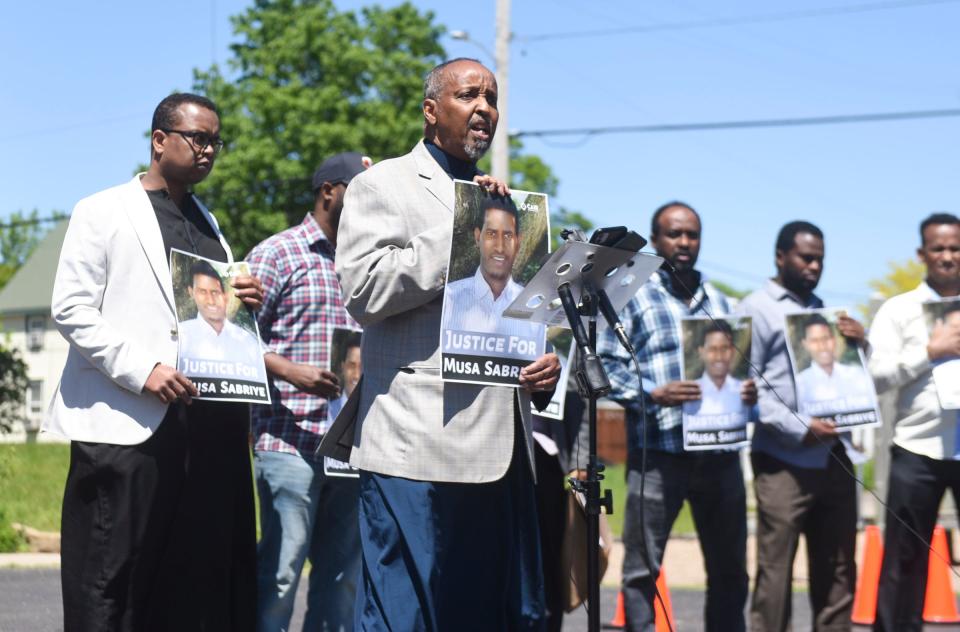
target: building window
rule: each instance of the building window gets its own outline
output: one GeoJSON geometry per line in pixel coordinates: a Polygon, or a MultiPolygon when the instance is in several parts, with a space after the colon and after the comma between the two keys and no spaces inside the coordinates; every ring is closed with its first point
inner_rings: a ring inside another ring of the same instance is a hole
{"type": "Polygon", "coordinates": [[[37,352],[43,350],[43,345],[46,326],[46,316],[31,316],[27,318],[27,348],[32,352],[37,352]]]}
{"type": "Polygon", "coordinates": [[[43,391],[43,380],[30,380],[27,390],[26,395],[27,416],[32,423],[29,425],[36,427],[41,419],[44,410],[43,391]]]}

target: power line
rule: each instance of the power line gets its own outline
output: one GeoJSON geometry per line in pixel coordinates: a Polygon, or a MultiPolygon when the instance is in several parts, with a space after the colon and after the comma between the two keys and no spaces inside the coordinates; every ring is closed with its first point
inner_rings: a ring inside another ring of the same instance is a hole
{"type": "Polygon", "coordinates": [[[510,133],[514,137],[587,136],[606,134],[674,132],[690,131],[807,126],[819,125],[859,123],[955,117],[960,116],[960,109],[942,109],[898,112],[790,118],[671,124],[637,125],[585,128],[533,130],[521,130],[510,133]]]}
{"type": "Polygon", "coordinates": [[[687,30],[700,28],[730,26],[788,21],[800,19],[808,19],[836,15],[844,15],[914,7],[921,6],[954,3],[959,0],[892,0],[849,6],[843,6],[756,15],[639,25],[611,28],[538,34],[526,36],[516,36],[517,40],[526,43],[553,40],[585,38],[640,33],[687,30]]]}

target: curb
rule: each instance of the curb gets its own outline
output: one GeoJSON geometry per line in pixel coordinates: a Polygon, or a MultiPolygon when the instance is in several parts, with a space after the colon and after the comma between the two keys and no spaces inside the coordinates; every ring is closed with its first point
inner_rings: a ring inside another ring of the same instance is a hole
{"type": "Polygon", "coordinates": [[[40,569],[44,568],[51,569],[60,567],[60,553],[0,553],[0,569],[40,569]]]}

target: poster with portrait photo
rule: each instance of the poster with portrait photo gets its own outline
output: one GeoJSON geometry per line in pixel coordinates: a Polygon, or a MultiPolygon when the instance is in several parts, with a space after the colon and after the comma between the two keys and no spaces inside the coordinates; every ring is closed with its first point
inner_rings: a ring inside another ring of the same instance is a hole
{"type": "Polygon", "coordinates": [[[543,259],[550,251],[548,199],[545,194],[513,190],[509,197],[492,196],[483,188],[473,183],[457,180],[455,184],[455,200],[451,246],[443,305],[441,329],[442,379],[447,381],[518,387],[520,370],[545,352],[545,328],[543,324],[505,317],[503,313],[538,270],[543,259]]]}
{"type": "MultiPolygon", "coordinates": [[[[938,359],[933,364],[932,375],[940,404],[943,409],[951,410],[960,409],[960,357],[938,359]]],[[[939,326],[960,327],[960,298],[950,298],[923,303],[922,307],[928,333],[932,333],[933,329],[939,326]]]]}
{"type": "Polygon", "coordinates": [[[549,326],[546,334],[547,344],[547,351],[556,353],[561,364],[561,370],[553,396],[543,411],[537,410],[535,405],[531,401],[531,410],[532,414],[555,420],[563,420],[564,409],[567,390],[566,386],[568,382],[570,372],[575,361],[576,347],[573,343],[572,332],[569,328],[549,326]]]}
{"type": "MultiPolygon", "coordinates": [[[[330,326],[327,338],[330,342],[329,364],[326,368],[335,374],[341,387],[340,398],[328,401],[328,428],[332,426],[337,417],[358,385],[362,372],[361,339],[362,334],[360,330],[330,326]]],[[[359,470],[342,461],[325,455],[324,460],[324,473],[329,476],[359,477],[359,470]]]]}
{"type": "Polygon", "coordinates": [[[250,274],[247,262],[228,263],[215,261],[171,248],[170,265],[177,316],[178,356],[177,368],[196,385],[199,392],[197,399],[258,403],[270,403],[270,396],[257,323],[251,311],[235,294],[229,279],[235,276],[250,274]]]}
{"type": "Polygon", "coordinates": [[[863,351],[858,345],[852,344],[838,331],[836,323],[839,317],[849,312],[843,308],[829,308],[802,312],[786,316],[787,345],[795,379],[798,411],[815,418],[831,418],[839,429],[880,425],[877,399],[872,379],[868,371],[863,351]]]}
{"type": "Polygon", "coordinates": [[[713,320],[708,318],[686,318],[681,321],[682,369],[683,380],[695,381],[699,385],[702,396],[701,400],[683,403],[682,416],[684,449],[690,451],[742,447],[749,444],[747,429],[751,408],[742,401],[741,392],[744,381],[749,378],[749,362],[752,334],[751,317],[727,317],[713,320]]]}

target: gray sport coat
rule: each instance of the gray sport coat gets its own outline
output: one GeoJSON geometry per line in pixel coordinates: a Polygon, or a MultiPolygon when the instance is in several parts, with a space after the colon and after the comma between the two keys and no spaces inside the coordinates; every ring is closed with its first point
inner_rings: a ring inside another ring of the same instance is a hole
{"type": "Polygon", "coordinates": [[[519,407],[531,469],[533,465],[531,430],[530,395],[522,389],[441,382],[439,342],[443,293],[452,236],[454,184],[420,142],[406,155],[376,164],[352,180],[346,193],[337,242],[336,265],[346,309],[364,328],[362,341],[363,377],[357,388],[351,464],[363,470],[411,479],[444,482],[483,483],[502,478],[510,464],[514,438],[514,407],[519,407]]]}

